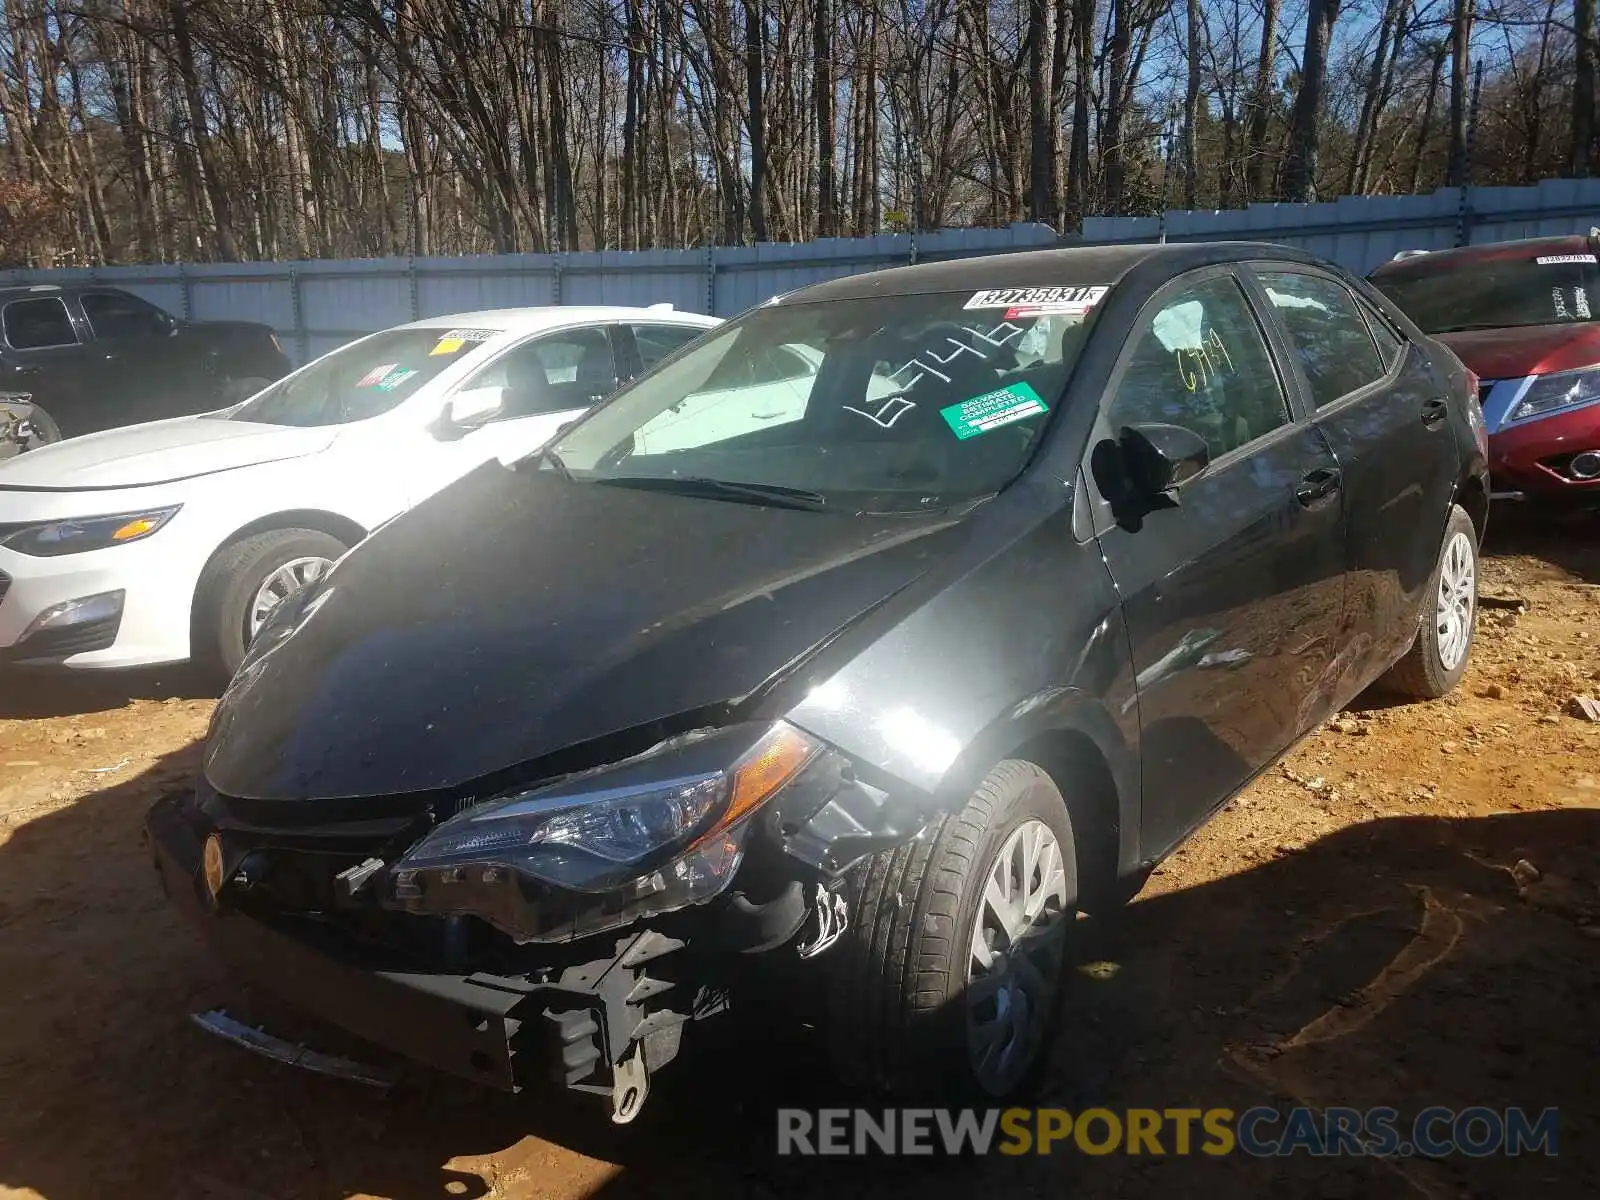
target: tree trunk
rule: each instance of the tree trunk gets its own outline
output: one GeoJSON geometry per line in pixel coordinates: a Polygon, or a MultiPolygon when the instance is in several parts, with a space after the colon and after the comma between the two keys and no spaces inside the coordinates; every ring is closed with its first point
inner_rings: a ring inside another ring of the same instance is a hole
{"type": "MultiPolygon", "coordinates": [[[[1123,213],[1126,156],[1123,144],[1125,113],[1123,97],[1131,40],[1127,11],[1130,0],[1111,0],[1111,31],[1108,50],[1108,69],[1106,77],[1107,109],[1102,131],[1101,152],[1109,212],[1114,216],[1123,213]]],[[[1087,164],[1079,163],[1071,172],[1075,179],[1087,164]]],[[[1269,11],[1279,0],[1268,0],[1269,11]]],[[[1080,80],[1080,92],[1087,85],[1080,80]]],[[[1085,30],[1080,36],[1088,38],[1085,30]]]]}
{"type": "Polygon", "coordinates": [[[1435,47],[1425,102],[1418,130],[1418,138],[1415,149],[1408,191],[1413,194],[1419,191],[1422,161],[1429,134],[1444,64],[1448,55],[1449,43],[1441,39],[1435,47]]]}
{"type": "Polygon", "coordinates": [[[1264,199],[1269,193],[1273,174],[1267,161],[1266,144],[1270,126],[1271,108],[1277,56],[1277,31],[1281,0],[1265,0],[1261,41],[1248,132],[1248,191],[1250,199],[1264,199]]]}
{"type": "Polygon", "coordinates": [[[766,126],[763,89],[765,20],[762,0],[744,0],[745,39],[749,137],[751,150],[751,182],[749,208],[751,230],[754,242],[768,241],[764,199],[767,167],[766,126]]]}
{"type": "Polygon", "coordinates": [[[1308,12],[1305,46],[1302,62],[1302,79],[1291,116],[1289,144],[1284,167],[1283,191],[1285,200],[1292,202],[1308,202],[1316,200],[1316,178],[1319,158],[1321,113],[1326,74],[1327,54],[1339,8],[1339,0],[1312,0],[1308,12]]]}
{"type": "Polygon", "coordinates": [[[1569,170],[1572,177],[1583,178],[1590,176],[1594,155],[1596,86],[1596,0],[1574,0],[1574,22],[1576,45],[1573,99],[1569,143],[1569,170]]]}
{"type": "Polygon", "coordinates": [[[1193,210],[1197,207],[1198,161],[1197,129],[1200,109],[1203,16],[1200,0],[1187,0],[1187,75],[1183,122],[1183,208],[1193,210]]]}
{"type": "Polygon", "coordinates": [[[1049,169],[1054,144],[1051,126],[1049,99],[1051,95],[1050,65],[1054,38],[1052,29],[1053,7],[1051,0],[1028,0],[1028,93],[1030,138],[1029,149],[1029,218],[1036,221],[1053,225],[1055,216],[1051,211],[1052,189],[1049,169]]]}
{"type": "Polygon", "coordinates": [[[1362,105],[1353,141],[1345,191],[1352,195],[1359,194],[1364,188],[1371,143],[1382,104],[1382,89],[1388,64],[1391,38],[1397,43],[1401,40],[1402,27],[1410,0],[1386,0],[1378,31],[1378,40],[1364,89],[1362,105]]]}
{"type": "Polygon", "coordinates": [[[834,9],[831,0],[814,0],[813,38],[813,99],[817,144],[817,236],[825,238],[838,236],[838,214],[835,175],[835,148],[836,136],[834,111],[835,85],[832,63],[834,23],[834,9]]]}
{"type": "Polygon", "coordinates": [[[1470,79],[1470,41],[1475,9],[1475,0],[1454,0],[1450,48],[1451,66],[1451,86],[1449,100],[1450,142],[1446,186],[1463,186],[1467,167],[1467,127],[1470,79]]]}
{"type": "Polygon", "coordinates": [[[212,240],[217,257],[224,261],[237,261],[240,256],[234,233],[229,193],[221,178],[208,129],[208,121],[196,65],[192,35],[189,24],[187,0],[169,0],[169,14],[180,82],[187,111],[201,183],[207,196],[213,219],[212,240]]]}
{"type": "MultiPolygon", "coordinates": [[[[1080,225],[1089,208],[1090,140],[1090,107],[1094,68],[1094,48],[1092,39],[1096,22],[1096,0],[1076,0],[1074,23],[1074,46],[1076,58],[1072,135],[1068,166],[1068,200],[1072,225],[1080,225]]],[[[1114,0],[1120,13],[1122,0],[1114,0]]]]}

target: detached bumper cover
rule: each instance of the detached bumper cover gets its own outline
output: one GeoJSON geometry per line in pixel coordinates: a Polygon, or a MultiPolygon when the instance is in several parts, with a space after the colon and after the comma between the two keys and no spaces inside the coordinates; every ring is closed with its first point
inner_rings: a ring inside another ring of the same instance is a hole
{"type": "Polygon", "coordinates": [[[519,1083],[513,1043],[522,1031],[522,1022],[511,1014],[528,996],[528,989],[510,990],[485,978],[359,969],[239,913],[212,907],[200,877],[203,838],[174,801],[164,800],[151,810],[146,823],[163,889],[204,937],[210,947],[243,977],[273,992],[296,1008],[405,1057],[503,1089],[514,1089],[519,1083]]]}
{"type": "Polygon", "coordinates": [[[301,1011],[403,1057],[476,1082],[508,1090],[547,1083],[602,1096],[614,1096],[621,1063],[631,1055],[652,1073],[677,1056],[684,1024],[720,1014],[728,1008],[727,987],[706,957],[685,952],[686,942],[653,929],[638,928],[587,940],[518,975],[392,969],[363,960],[371,951],[352,950],[340,928],[295,917],[293,932],[228,905],[213,903],[202,881],[202,860],[209,819],[184,797],[162,799],[150,810],[146,825],[162,887],[211,946],[242,978],[260,985],[301,1011]]]}

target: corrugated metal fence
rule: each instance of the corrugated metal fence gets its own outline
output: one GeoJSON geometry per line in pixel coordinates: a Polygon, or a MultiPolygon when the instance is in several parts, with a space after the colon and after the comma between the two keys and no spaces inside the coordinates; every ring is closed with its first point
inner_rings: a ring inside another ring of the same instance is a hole
{"type": "MultiPolygon", "coordinates": [[[[475,309],[522,305],[671,303],[681,309],[730,316],[778,293],[843,275],[905,264],[1065,244],[1044,226],[1021,224],[1002,229],[961,229],[868,238],[690,250],[232,264],[193,264],[0,273],[0,283],[101,282],[121,286],[189,319],[231,319],[263,322],[277,329],[293,357],[305,361],[361,334],[419,318],[475,309]]],[[[1440,249],[1461,243],[1586,231],[1600,220],[1600,180],[1562,180],[1527,188],[1443,189],[1427,196],[1350,197],[1315,205],[1268,204],[1221,212],[1170,212],[1164,217],[1088,218],[1080,241],[1099,244],[1151,242],[1165,233],[1169,240],[1260,239],[1302,246],[1362,274],[1406,248],[1440,249]]]]}
{"type": "Polygon", "coordinates": [[[1168,241],[1247,239],[1286,243],[1320,255],[1363,275],[1404,249],[1430,250],[1539,236],[1583,233],[1600,224],[1600,179],[1545,181],[1534,187],[1444,188],[1429,195],[1382,197],[1347,197],[1319,204],[1253,204],[1244,209],[1220,211],[1170,211],[1164,217],[1086,218],[1082,240],[1100,244],[1151,242],[1165,231],[1168,241]]]}

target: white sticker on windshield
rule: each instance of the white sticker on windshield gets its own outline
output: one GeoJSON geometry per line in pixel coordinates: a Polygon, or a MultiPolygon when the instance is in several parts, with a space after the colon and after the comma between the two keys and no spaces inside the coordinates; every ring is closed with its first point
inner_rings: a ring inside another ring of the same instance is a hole
{"type": "Polygon", "coordinates": [[[1579,287],[1574,289],[1574,304],[1578,317],[1586,320],[1591,319],[1591,312],[1585,288],[1579,287]]]}
{"type": "Polygon", "coordinates": [[[1562,289],[1558,287],[1552,289],[1552,297],[1555,315],[1559,320],[1570,320],[1571,316],[1567,309],[1562,289]]]}
{"type": "Polygon", "coordinates": [[[490,329],[452,329],[440,335],[439,342],[456,341],[463,342],[468,341],[479,342],[489,340],[500,335],[502,331],[490,329]]]}
{"type": "Polygon", "coordinates": [[[1595,254],[1570,254],[1566,255],[1542,256],[1535,259],[1536,265],[1587,264],[1596,264],[1600,262],[1595,254]]]}
{"type": "Polygon", "coordinates": [[[964,309],[1007,309],[1007,318],[1029,316],[1082,314],[1101,301],[1110,289],[1105,285],[1078,287],[1047,287],[994,289],[975,293],[964,305],[964,309]]]}

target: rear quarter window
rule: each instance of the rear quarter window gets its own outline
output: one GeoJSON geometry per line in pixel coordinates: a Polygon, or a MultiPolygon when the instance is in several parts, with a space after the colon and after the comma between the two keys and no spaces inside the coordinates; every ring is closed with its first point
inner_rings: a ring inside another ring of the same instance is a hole
{"type": "Polygon", "coordinates": [[[6,304],[0,319],[8,344],[18,350],[39,349],[75,345],[79,340],[63,300],[55,297],[15,300],[6,304]]]}

